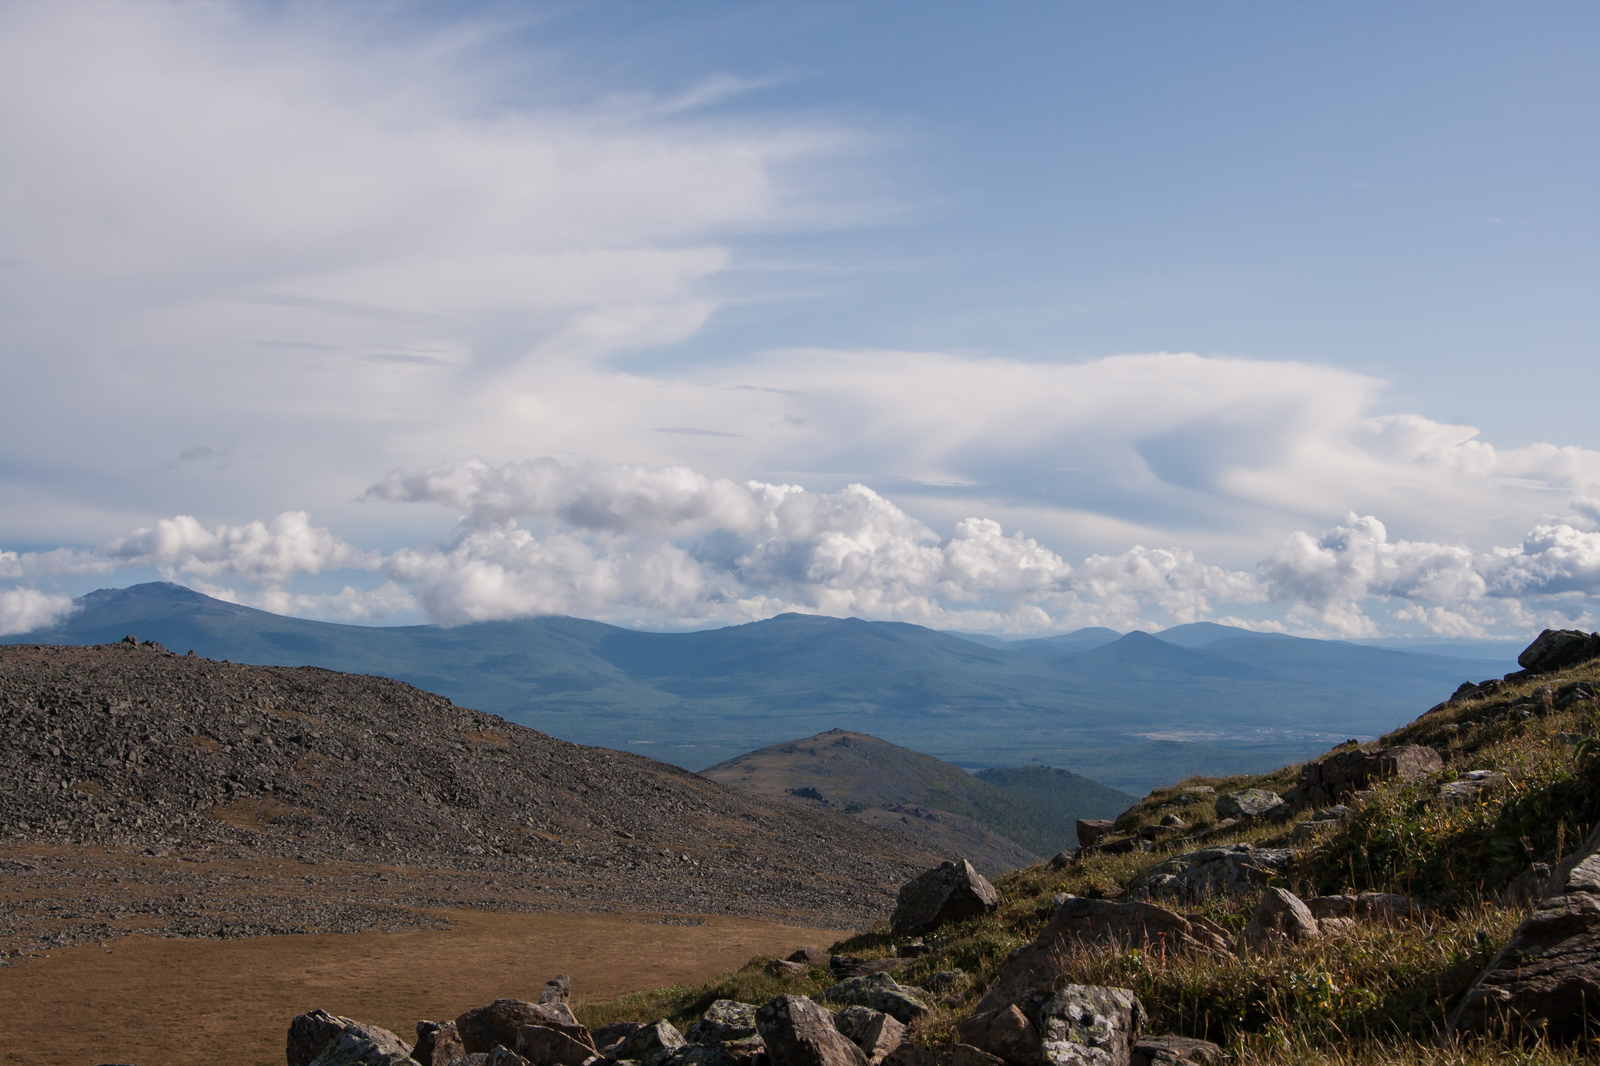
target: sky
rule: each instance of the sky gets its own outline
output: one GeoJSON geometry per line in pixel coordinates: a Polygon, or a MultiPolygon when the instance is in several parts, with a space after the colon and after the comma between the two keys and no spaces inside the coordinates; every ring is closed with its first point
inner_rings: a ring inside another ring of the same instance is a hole
{"type": "Polygon", "coordinates": [[[1600,626],[1600,184],[1600,8],[1592,4],[551,3],[547,4],[18,3],[0,15],[0,634],[53,625],[84,591],[161,579],[283,614],[366,624],[461,623],[556,613],[654,629],[700,629],[802,610],[1013,636],[1210,621],[1310,636],[1465,641],[1600,626]]]}

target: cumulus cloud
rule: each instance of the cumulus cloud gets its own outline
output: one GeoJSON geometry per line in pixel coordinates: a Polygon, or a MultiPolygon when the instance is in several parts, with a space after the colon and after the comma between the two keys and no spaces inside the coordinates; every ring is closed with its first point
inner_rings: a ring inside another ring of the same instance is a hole
{"type": "Polygon", "coordinates": [[[180,515],[104,545],[99,554],[116,565],[154,567],[169,576],[190,575],[206,581],[231,576],[257,586],[283,586],[299,573],[315,574],[343,568],[376,569],[382,561],[378,552],[361,552],[324,527],[313,527],[305,511],[284,512],[267,522],[257,520],[241,526],[219,525],[209,529],[191,516],[180,515]]]}
{"type": "Polygon", "coordinates": [[[0,635],[20,634],[51,626],[63,620],[75,610],[71,597],[45,592],[31,588],[0,589],[0,635]]]}

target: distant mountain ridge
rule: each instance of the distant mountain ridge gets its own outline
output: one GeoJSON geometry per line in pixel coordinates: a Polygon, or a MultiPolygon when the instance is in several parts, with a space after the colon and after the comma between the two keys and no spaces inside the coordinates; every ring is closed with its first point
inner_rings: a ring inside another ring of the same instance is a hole
{"type": "Polygon", "coordinates": [[[693,634],[642,633],[583,619],[546,617],[458,626],[365,627],[288,618],[212,599],[177,585],[154,583],[81,596],[78,611],[53,629],[1,638],[0,643],[104,644],[130,633],[211,658],[266,665],[306,665],[392,677],[575,742],[630,750],[696,769],[787,739],[845,726],[971,769],[1047,762],[1134,794],[1186,773],[1261,769],[1293,761],[1345,737],[1377,735],[1447,695],[1462,681],[1504,674],[1511,665],[1245,632],[1202,622],[1191,634],[1217,638],[1180,648],[1186,626],[1156,637],[1136,632],[1092,646],[991,647],[910,624],[793,615],[693,634]],[[1159,745],[1160,761],[1147,759],[1149,744],[1159,745]]]}

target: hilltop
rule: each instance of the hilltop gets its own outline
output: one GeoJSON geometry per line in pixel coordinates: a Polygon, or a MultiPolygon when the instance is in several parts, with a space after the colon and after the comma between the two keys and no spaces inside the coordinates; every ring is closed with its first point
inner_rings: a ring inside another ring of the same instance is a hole
{"type": "MultiPolygon", "coordinates": [[[[88,647],[18,646],[0,648],[0,784],[6,796],[0,828],[9,847],[66,857],[93,876],[94,857],[145,851],[171,881],[178,903],[126,898],[129,887],[83,892],[71,922],[49,927],[68,940],[113,936],[131,912],[156,917],[175,936],[237,923],[258,932],[383,927],[430,921],[414,908],[455,904],[462,884],[477,883],[500,908],[643,909],[669,913],[775,915],[833,922],[865,921],[882,912],[907,874],[937,857],[904,837],[838,814],[738,791],[642,756],[571,744],[395,681],[316,669],[242,666],[168,652],[149,643],[88,647]],[[177,859],[289,861],[305,871],[301,890],[263,901],[208,881],[177,859]],[[379,900],[364,885],[361,904],[332,882],[356,877],[363,864],[386,886],[379,900]]],[[[6,940],[48,925],[45,914],[7,909],[6,940]]],[[[48,899],[48,870],[20,858],[12,873],[48,899]]]]}
{"type": "Polygon", "coordinates": [[[910,833],[938,854],[965,856],[986,873],[998,873],[1036,862],[1040,857],[1076,845],[1074,819],[1114,817],[1133,804],[1135,798],[1069,772],[1037,767],[970,774],[954,765],[862,733],[838,729],[760,749],[704,769],[702,776],[767,796],[787,796],[910,833]]]}
{"type": "Polygon", "coordinates": [[[209,658],[265,665],[307,666],[390,677],[576,743],[637,751],[692,769],[784,741],[840,727],[856,729],[973,770],[1043,761],[1136,795],[1187,774],[1259,771],[1308,757],[1334,741],[1388,731],[1461,677],[1501,675],[1510,665],[1262,634],[1202,622],[1152,635],[1098,630],[996,647],[914,625],[794,615],[696,633],[642,633],[581,619],[548,617],[457,626],[374,627],[330,624],[269,614],[161,583],[91,592],[61,625],[0,643],[102,644],[131,633],[209,658]]]}

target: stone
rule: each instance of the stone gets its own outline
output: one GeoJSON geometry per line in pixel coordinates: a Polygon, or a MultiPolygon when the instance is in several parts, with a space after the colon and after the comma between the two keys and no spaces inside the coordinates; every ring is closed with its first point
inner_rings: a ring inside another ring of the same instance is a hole
{"type": "Polygon", "coordinates": [[[968,976],[964,971],[957,969],[939,971],[931,975],[922,982],[921,987],[926,990],[938,994],[946,993],[966,987],[969,980],[968,976]]]}
{"type": "Polygon", "coordinates": [[[780,995],[758,1009],[756,1016],[758,1030],[766,1046],[772,1066],[869,1066],[868,1055],[834,1026],[831,1013],[805,996],[780,995]]]}
{"type": "Polygon", "coordinates": [[[849,978],[823,992],[824,998],[833,1003],[864,1006],[889,1015],[902,1023],[908,1023],[932,1009],[926,999],[915,989],[901,985],[886,973],[875,973],[849,978]]]}
{"type": "Polygon", "coordinates": [[[806,975],[811,968],[803,963],[779,959],[772,959],[764,967],[766,973],[781,977],[793,977],[806,975]]]}
{"type": "Polygon", "coordinates": [[[668,1056],[658,1060],[661,1066],[748,1066],[757,1053],[764,1054],[764,1047],[758,1043],[747,1049],[738,1044],[698,1044],[690,1043],[671,1052],[668,1056]]]}
{"type": "Polygon", "coordinates": [[[1600,920],[1600,829],[1598,825],[1581,849],[1551,872],[1549,896],[1540,901],[1469,991],[1449,1020],[1449,1032],[1512,1036],[1522,1040],[1566,1044],[1600,1036],[1600,920]]]}
{"type": "Polygon", "coordinates": [[[1287,813],[1287,804],[1278,794],[1262,789],[1247,789],[1222,795],[1215,802],[1215,810],[1218,818],[1255,819],[1268,817],[1281,813],[1287,813]]]}
{"type": "Polygon", "coordinates": [[[566,1004],[537,1004],[521,1000],[507,998],[463,1013],[455,1019],[455,1026],[467,1053],[490,1052],[495,1046],[514,1047],[519,1029],[526,1025],[577,1025],[576,1021],[566,1004]]]}
{"type": "Polygon", "coordinates": [[[1457,779],[1440,786],[1440,803],[1447,808],[1459,808],[1473,805],[1484,800],[1491,793],[1509,785],[1509,778],[1503,772],[1488,770],[1469,771],[1457,779]]]}
{"type": "Polygon", "coordinates": [[[1114,831],[1114,821],[1099,819],[1077,819],[1075,825],[1078,847],[1091,847],[1114,831]]]}
{"type": "Polygon", "coordinates": [[[1356,794],[1370,790],[1373,785],[1384,780],[1412,781],[1444,769],[1442,757],[1434,748],[1418,745],[1404,745],[1370,752],[1355,748],[1335,753],[1320,761],[1310,762],[1302,767],[1299,783],[1286,799],[1293,808],[1323,807],[1361,798],[1356,794]]]}
{"type": "Polygon", "coordinates": [[[417,1025],[417,1042],[412,1052],[412,1058],[422,1066],[444,1066],[467,1054],[461,1040],[454,1021],[437,1022],[419,1021],[417,1025]]]}
{"type": "Polygon", "coordinates": [[[1317,809],[1313,812],[1312,821],[1319,822],[1343,821],[1349,818],[1352,810],[1346,805],[1340,804],[1317,809]]]}
{"type": "Polygon", "coordinates": [[[753,1037],[758,1033],[755,1018],[757,1006],[732,1000],[720,999],[712,1003],[686,1033],[687,1039],[693,1043],[724,1043],[753,1037]]]}
{"type": "Polygon", "coordinates": [[[408,1055],[411,1049],[395,1034],[383,1028],[358,1022],[346,1017],[332,1015],[325,1011],[318,1009],[296,1016],[291,1022],[288,1032],[286,1058],[289,1066],[308,1066],[345,1033],[355,1033],[358,1037],[376,1045],[402,1047],[408,1055]]]}
{"type": "Polygon", "coordinates": [[[1188,828],[1188,823],[1181,818],[1174,814],[1168,813],[1161,818],[1159,824],[1164,827],[1182,829],[1188,828]]]}
{"type": "Polygon", "coordinates": [[[570,975],[561,974],[546,983],[540,996],[539,1003],[548,1005],[557,1003],[562,1004],[570,1004],[570,975]]]}
{"type": "Polygon", "coordinates": [[[653,1066],[671,1056],[673,1052],[687,1044],[683,1036],[669,1021],[662,1019],[653,1023],[641,1026],[610,1051],[608,1057],[620,1060],[631,1060],[646,1066],[653,1066]]]}
{"type": "Polygon", "coordinates": [[[311,1066],[411,1066],[414,1062],[410,1056],[410,1048],[391,1033],[374,1026],[355,1025],[342,1030],[312,1061],[311,1066]]]}
{"type": "Polygon", "coordinates": [[[1397,894],[1374,892],[1365,892],[1357,894],[1343,894],[1314,897],[1304,902],[1315,919],[1348,918],[1354,920],[1383,920],[1414,919],[1423,917],[1424,910],[1407,897],[1397,894]]]}
{"type": "Polygon", "coordinates": [[[1001,1009],[1043,989],[1052,988],[1061,975],[1063,960],[1075,946],[1106,945],[1169,952],[1199,951],[1218,955],[1231,955],[1226,929],[1200,916],[1186,916],[1152,903],[1099,900],[1062,894],[1057,896],[1051,920],[1033,943],[1013,951],[999,967],[996,978],[976,1008],[979,1013],[1001,1009]]]}
{"type": "Polygon", "coordinates": [[[1296,854],[1290,849],[1256,848],[1248,844],[1228,844],[1182,854],[1148,868],[1130,882],[1128,896],[1133,900],[1166,899],[1197,900],[1214,894],[1246,892],[1265,885],[1271,878],[1287,873],[1296,854]]]}
{"type": "Polygon", "coordinates": [[[1041,1041],[1038,1030],[1015,1003],[1002,1008],[981,1012],[958,1022],[958,1033],[962,1041],[1017,1066],[1034,1066],[1039,1062],[1041,1041]]]}
{"type": "Polygon", "coordinates": [[[1226,1060],[1226,1052],[1217,1044],[1204,1040],[1174,1035],[1142,1036],[1134,1042],[1131,1054],[1131,1066],[1221,1066],[1226,1060]]]}
{"type": "Polygon", "coordinates": [[[1325,820],[1321,821],[1313,820],[1297,824],[1290,833],[1288,841],[1291,846],[1302,846],[1313,842],[1338,827],[1339,823],[1325,820]]]}
{"type": "Polygon", "coordinates": [[[1350,936],[1356,931],[1359,923],[1354,918],[1340,917],[1329,917],[1316,920],[1321,937],[1335,939],[1350,936]]]}
{"type": "Polygon", "coordinates": [[[566,1032],[547,1026],[530,1025],[521,1027],[517,1033],[514,1049],[535,1066],[580,1066],[598,1054],[586,1029],[582,1029],[582,1038],[575,1032],[566,1032]]]}
{"type": "Polygon", "coordinates": [[[889,973],[906,965],[912,960],[904,957],[889,957],[873,959],[865,959],[853,956],[835,955],[830,958],[829,968],[835,979],[841,979],[875,973],[889,973]]]}
{"type": "Polygon", "coordinates": [[[1503,906],[1509,908],[1519,908],[1532,906],[1547,895],[1552,878],[1552,871],[1550,865],[1543,863],[1535,863],[1511,880],[1501,894],[1500,901],[1503,906]]]}
{"type": "Polygon", "coordinates": [[[864,1006],[852,1005],[834,1015],[834,1024],[843,1035],[861,1049],[871,1063],[878,1064],[897,1049],[903,1041],[907,1030],[904,1024],[887,1014],[864,1006]]]}
{"type": "Polygon", "coordinates": [[[998,895],[991,884],[965,859],[947,862],[918,876],[901,887],[890,923],[892,936],[918,935],[933,931],[943,925],[973,917],[992,911],[998,906],[998,895]]]}
{"type": "Polygon", "coordinates": [[[948,1066],[1004,1066],[1004,1061],[986,1052],[967,1044],[957,1044],[950,1051],[947,1060],[948,1066]]]}
{"type": "Polygon", "coordinates": [[[1040,1008],[1039,1024],[1041,1059],[1052,1066],[1131,1066],[1132,1048],[1145,1021],[1145,1011],[1132,990],[1105,986],[1065,985],[1040,1008]]]}
{"type": "Polygon", "coordinates": [[[932,949],[919,937],[896,947],[896,957],[904,959],[914,959],[929,953],[932,949]]]}
{"type": "Polygon", "coordinates": [[[595,1045],[599,1051],[605,1052],[619,1044],[633,1033],[644,1027],[641,1023],[631,1022],[618,1022],[599,1027],[592,1031],[591,1036],[595,1045]]]}
{"type": "Polygon", "coordinates": [[[448,1066],[484,1066],[489,1057],[487,1053],[471,1053],[452,1061],[448,1066]]]}
{"type": "Polygon", "coordinates": [[[1531,673],[1548,673],[1574,666],[1600,656],[1600,634],[1583,632],[1578,630],[1552,630],[1546,629],[1518,656],[1517,663],[1531,673]]]}
{"type": "Polygon", "coordinates": [[[1052,872],[1059,872],[1075,862],[1079,856],[1081,849],[1069,849],[1058,853],[1049,860],[1048,867],[1052,872]]]}
{"type": "Polygon", "coordinates": [[[830,966],[831,954],[821,948],[813,947],[801,947],[787,957],[787,961],[798,963],[814,968],[826,969],[830,966]]]}
{"type": "Polygon", "coordinates": [[[1267,887],[1244,932],[1244,941],[1258,948],[1280,942],[1299,942],[1317,938],[1320,934],[1317,920],[1304,902],[1292,893],[1277,887],[1267,887]]]}
{"type": "Polygon", "coordinates": [[[487,1055],[484,1066],[532,1066],[524,1057],[505,1047],[497,1045],[487,1055]]]}

